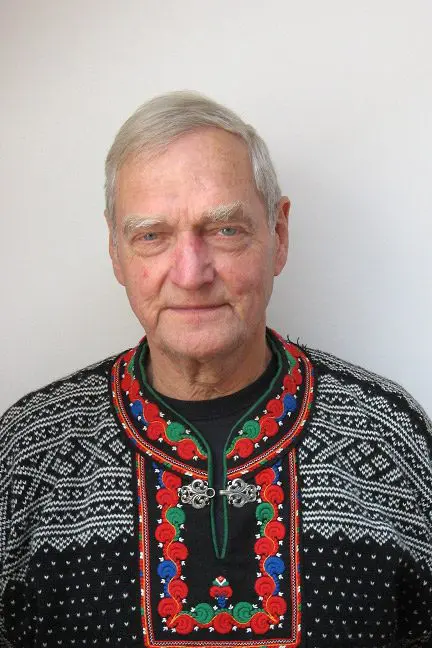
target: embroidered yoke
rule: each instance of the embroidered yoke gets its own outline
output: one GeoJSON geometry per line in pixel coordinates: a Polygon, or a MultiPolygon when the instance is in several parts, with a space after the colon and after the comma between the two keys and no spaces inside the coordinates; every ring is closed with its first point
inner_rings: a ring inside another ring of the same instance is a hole
{"type": "Polygon", "coordinates": [[[432,503],[431,426],[424,412],[399,386],[324,353],[302,349],[270,331],[267,339],[277,360],[277,373],[264,392],[232,429],[224,448],[222,488],[215,488],[212,456],[204,436],[154,392],[145,377],[146,340],[128,352],[77,373],[23,398],[4,415],[1,424],[0,537],[1,567],[0,646],[27,647],[81,646],[271,648],[296,647],[320,648],[429,646],[432,641],[432,557],[431,534],[432,503]],[[216,508],[222,508],[221,520],[216,524],[216,508]]]}

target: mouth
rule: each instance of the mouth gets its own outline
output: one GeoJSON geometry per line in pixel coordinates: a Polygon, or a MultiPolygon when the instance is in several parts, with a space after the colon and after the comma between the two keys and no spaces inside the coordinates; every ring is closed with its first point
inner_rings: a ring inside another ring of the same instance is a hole
{"type": "Polygon", "coordinates": [[[219,310],[225,306],[225,304],[213,304],[209,305],[187,305],[171,306],[167,309],[175,312],[179,314],[183,314],[187,315],[200,314],[204,315],[213,313],[219,310]]]}

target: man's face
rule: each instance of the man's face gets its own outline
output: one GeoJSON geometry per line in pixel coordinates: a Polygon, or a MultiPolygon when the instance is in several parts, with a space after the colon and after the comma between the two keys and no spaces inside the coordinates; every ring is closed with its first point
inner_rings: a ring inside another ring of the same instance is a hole
{"type": "Polygon", "coordinates": [[[116,215],[117,243],[110,242],[110,251],[117,280],[125,286],[133,310],[146,332],[151,348],[178,357],[200,360],[226,356],[241,345],[254,345],[264,332],[266,307],[272,291],[273,277],[281,271],[286,261],[288,200],[281,201],[276,232],[269,231],[265,207],[255,187],[247,148],[241,139],[220,129],[208,128],[184,135],[159,156],[152,160],[134,159],[126,163],[119,171],[116,195],[116,215]]]}

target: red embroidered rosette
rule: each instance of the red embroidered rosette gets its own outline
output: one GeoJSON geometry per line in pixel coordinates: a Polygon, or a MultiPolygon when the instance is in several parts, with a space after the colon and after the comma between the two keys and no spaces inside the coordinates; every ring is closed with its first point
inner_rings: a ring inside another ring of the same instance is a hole
{"type": "Polygon", "coordinates": [[[196,623],[194,618],[188,614],[183,613],[180,614],[173,620],[172,625],[176,630],[178,634],[185,635],[190,634],[193,630],[196,623]]]}
{"type": "Polygon", "coordinates": [[[147,427],[147,435],[150,440],[155,441],[161,438],[163,439],[166,438],[165,432],[167,425],[166,421],[161,418],[156,418],[151,421],[147,427]]]}
{"type": "Polygon", "coordinates": [[[266,407],[267,413],[274,417],[279,418],[283,413],[284,409],[282,400],[280,398],[278,399],[274,398],[276,399],[273,399],[268,402],[266,407]]]}
{"type": "Polygon", "coordinates": [[[255,477],[255,481],[257,485],[261,487],[261,489],[273,483],[275,476],[275,471],[271,468],[266,468],[258,473],[255,477]]]}
{"type": "Polygon", "coordinates": [[[260,418],[260,425],[262,436],[272,437],[276,435],[279,430],[279,426],[276,420],[269,415],[265,415],[260,418]]]}
{"type": "Polygon", "coordinates": [[[270,596],[266,603],[266,609],[273,617],[277,617],[277,620],[286,613],[287,607],[286,601],[280,596],[270,596]]]}
{"type": "Polygon", "coordinates": [[[180,457],[185,460],[190,460],[194,458],[194,456],[199,456],[201,459],[206,457],[198,449],[195,443],[192,439],[181,439],[177,444],[177,452],[180,457]]]}
{"type": "Polygon", "coordinates": [[[179,500],[178,494],[176,490],[174,489],[163,488],[158,491],[156,495],[156,500],[159,505],[163,507],[169,507],[176,506],[179,500]]]}
{"type": "Polygon", "coordinates": [[[296,393],[297,389],[297,384],[293,377],[293,376],[288,374],[284,377],[283,382],[283,386],[285,391],[290,394],[293,395],[296,393]]]}
{"type": "Polygon", "coordinates": [[[267,614],[261,612],[257,612],[251,619],[250,624],[252,631],[256,634],[265,634],[268,630],[272,621],[267,614]]]}
{"type": "Polygon", "coordinates": [[[273,554],[275,550],[275,543],[268,537],[263,536],[256,541],[254,547],[255,553],[262,558],[265,558],[273,554]]]}
{"type": "Polygon", "coordinates": [[[254,449],[254,442],[248,438],[244,437],[238,439],[235,446],[235,452],[242,458],[246,458],[251,455],[254,449]]]}
{"type": "Polygon", "coordinates": [[[284,494],[283,490],[279,485],[275,484],[271,484],[265,488],[265,496],[266,500],[275,506],[277,506],[284,501],[284,494]]]}
{"type": "Polygon", "coordinates": [[[188,554],[188,550],[185,544],[178,542],[172,542],[167,548],[167,556],[172,560],[176,562],[182,561],[187,559],[188,554]]]}
{"type": "Polygon", "coordinates": [[[171,580],[168,585],[168,590],[171,596],[175,599],[180,601],[186,597],[188,593],[188,587],[184,581],[177,577],[171,580]]]}
{"type": "Polygon", "coordinates": [[[159,601],[158,606],[158,612],[161,617],[169,619],[175,615],[179,611],[180,607],[179,603],[175,599],[171,597],[165,597],[159,601]]]}
{"type": "Polygon", "coordinates": [[[275,590],[275,582],[270,576],[266,575],[258,578],[255,583],[255,590],[257,594],[263,598],[267,597],[272,595],[275,590]]]}
{"type": "Polygon", "coordinates": [[[216,631],[221,634],[228,634],[232,629],[235,621],[231,614],[224,612],[217,614],[214,618],[213,622],[213,626],[216,631]]]}
{"type": "Polygon", "coordinates": [[[143,412],[145,420],[149,423],[153,422],[155,420],[159,417],[160,412],[159,408],[156,404],[149,402],[144,402],[143,407],[143,412]]]}
{"type": "Polygon", "coordinates": [[[176,492],[181,487],[182,483],[181,478],[177,475],[165,469],[162,476],[162,481],[165,487],[176,492]]]}

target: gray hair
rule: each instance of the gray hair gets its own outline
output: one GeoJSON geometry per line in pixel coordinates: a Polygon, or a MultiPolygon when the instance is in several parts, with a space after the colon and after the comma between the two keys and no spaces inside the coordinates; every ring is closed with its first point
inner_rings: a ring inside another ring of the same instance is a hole
{"type": "Polygon", "coordinates": [[[129,159],[144,154],[154,155],[164,151],[168,145],[186,133],[203,127],[216,127],[239,136],[246,143],[250,158],[256,187],[262,198],[266,207],[269,227],[273,231],[277,217],[277,207],[281,194],[275,170],[265,143],[252,126],[247,124],[231,110],[200,94],[188,91],[176,91],[155,97],[138,108],[120,128],[108,153],[105,165],[105,193],[107,217],[115,234],[115,194],[117,175],[120,168],[129,159]]]}

